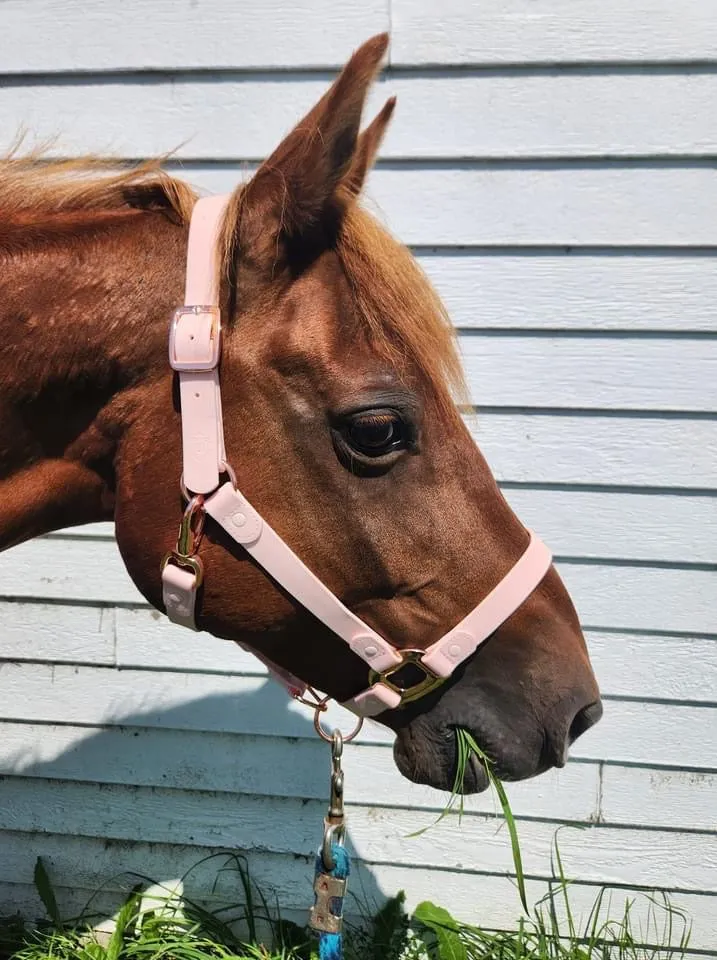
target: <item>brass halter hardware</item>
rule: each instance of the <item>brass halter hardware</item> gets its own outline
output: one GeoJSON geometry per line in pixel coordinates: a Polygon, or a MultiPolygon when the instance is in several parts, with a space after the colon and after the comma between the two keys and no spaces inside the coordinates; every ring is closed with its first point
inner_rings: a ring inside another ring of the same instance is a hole
{"type": "Polygon", "coordinates": [[[201,494],[190,498],[182,519],[180,526],[175,550],[167,553],[162,560],[161,569],[165,568],[168,563],[188,570],[196,575],[196,588],[200,587],[203,577],[203,565],[197,553],[203,534],[206,515],[204,505],[204,498],[201,494]]]}
{"type": "Polygon", "coordinates": [[[382,683],[401,696],[401,705],[412,702],[431,692],[445,682],[446,678],[438,676],[420,660],[426,651],[419,649],[410,648],[397,651],[401,657],[400,663],[380,672],[371,669],[369,676],[369,684],[382,683]],[[396,682],[392,682],[390,678],[405,668],[409,664],[419,669],[424,675],[423,679],[412,685],[405,687],[396,682]]]}

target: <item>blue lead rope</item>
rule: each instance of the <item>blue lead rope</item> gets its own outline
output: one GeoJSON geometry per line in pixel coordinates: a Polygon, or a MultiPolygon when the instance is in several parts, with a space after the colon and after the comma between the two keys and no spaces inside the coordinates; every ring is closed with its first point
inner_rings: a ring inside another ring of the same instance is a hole
{"type": "Polygon", "coordinates": [[[319,960],[343,960],[343,939],[342,924],[345,883],[350,871],[350,862],[348,853],[343,845],[333,842],[330,849],[333,860],[333,868],[328,872],[324,865],[322,853],[318,854],[316,861],[314,890],[316,895],[314,908],[311,912],[310,924],[319,934],[319,960]],[[341,890],[341,895],[331,895],[334,890],[341,890]],[[335,929],[327,931],[327,927],[335,929]]]}

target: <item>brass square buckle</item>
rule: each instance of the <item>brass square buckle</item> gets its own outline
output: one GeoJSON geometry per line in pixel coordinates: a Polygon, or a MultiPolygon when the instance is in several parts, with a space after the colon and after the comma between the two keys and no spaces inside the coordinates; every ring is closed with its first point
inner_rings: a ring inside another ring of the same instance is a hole
{"type": "Polygon", "coordinates": [[[171,323],[169,341],[169,360],[171,368],[181,372],[198,373],[215,369],[219,363],[221,340],[221,332],[220,311],[218,306],[206,305],[180,307],[174,312],[171,323]],[[178,329],[183,320],[192,324],[192,339],[198,340],[198,346],[206,347],[206,354],[202,356],[182,357],[180,354],[177,335],[178,329]]]}
{"type": "Polygon", "coordinates": [[[401,658],[401,662],[381,672],[371,670],[369,677],[370,686],[376,683],[383,683],[391,690],[401,696],[401,704],[412,702],[431,692],[443,683],[446,678],[437,675],[420,660],[426,651],[418,649],[406,649],[397,651],[401,658]],[[398,677],[395,683],[390,679],[407,668],[416,668],[423,674],[423,678],[406,686],[402,685],[398,677]]]}

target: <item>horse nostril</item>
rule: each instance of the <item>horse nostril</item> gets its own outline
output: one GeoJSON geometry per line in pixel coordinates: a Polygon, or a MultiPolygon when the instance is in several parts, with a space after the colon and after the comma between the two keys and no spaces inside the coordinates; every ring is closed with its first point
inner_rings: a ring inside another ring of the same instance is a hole
{"type": "Polygon", "coordinates": [[[602,702],[599,700],[581,709],[575,716],[570,727],[568,735],[568,742],[571,744],[580,736],[596,723],[601,718],[603,711],[602,702]]]}

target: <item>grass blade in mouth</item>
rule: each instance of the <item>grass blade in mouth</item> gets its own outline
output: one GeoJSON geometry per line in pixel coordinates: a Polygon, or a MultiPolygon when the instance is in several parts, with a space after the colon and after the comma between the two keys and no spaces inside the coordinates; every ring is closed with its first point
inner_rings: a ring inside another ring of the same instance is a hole
{"type": "MultiPolygon", "coordinates": [[[[518,832],[516,824],[508,798],[502,783],[493,770],[493,762],[477,743],[474,738],[466,729],[458,727],[456,731],[457,751],[456,778],[451,799],[452,801],[461,789],[468,765],[472,756],[482,763],[490,785],[498,798],[510,837],[512,856],[521,903],[525,912],[529,912],[518,832]]],[[[461,792],[460,807],[460,815],[463,811],[463,801],[461,792]]]]}
{"type": "Polygon", "coordinates": [[[482,764],[491,787],[498,798],[509,833],[513,861],[521,904],[525,912],[529,913],[522,860],[517,827],[508,798],[502,783],[493,771],[493,762],[477,743],[472,735],[465,728],[457,727],[455,731],[456,739],[456,770],[453,786],[447,804],[436,819],[425,827],[407,835],[407,839],[417,838],[439,824],[457,805],[459,820],[464,812],[464,797],[462,789],[467,769],[472,757],[482,764]]]}

